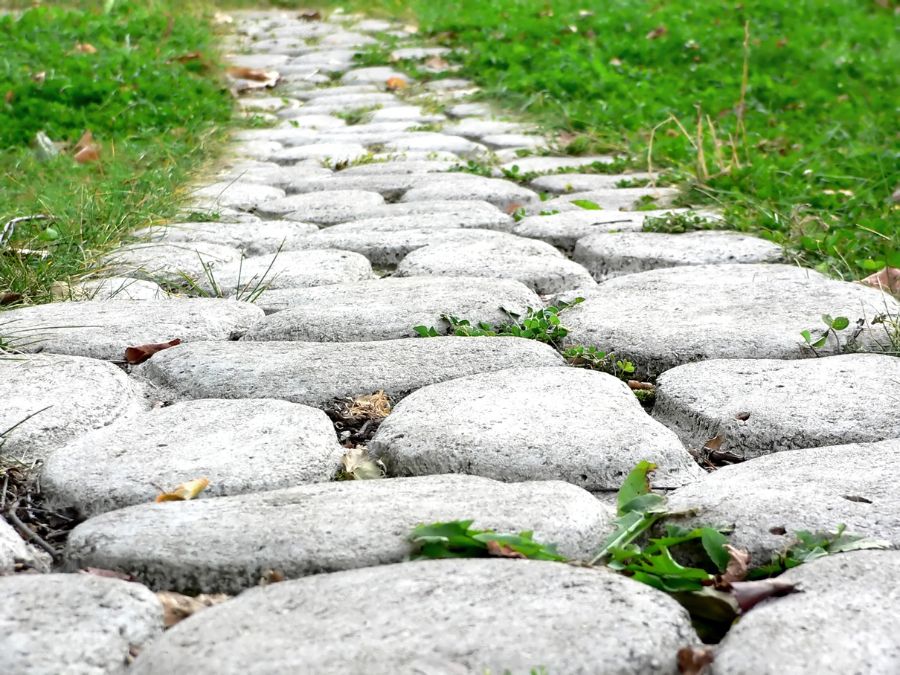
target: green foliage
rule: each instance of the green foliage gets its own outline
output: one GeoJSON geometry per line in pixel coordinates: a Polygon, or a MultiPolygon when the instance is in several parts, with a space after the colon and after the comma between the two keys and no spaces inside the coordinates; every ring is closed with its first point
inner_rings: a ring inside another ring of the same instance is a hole
{"type": "Polygon", "coordinates": [[[368,120],[371,112],[376,110],[381,106],[369,106],[365,107],[361,107],[341,112],[332,113],[337,117],[344,120],[349,126],[360,124],[368,120]]]}
{"type": "Polygon", "coordinates": [[[572,204],[582,209],[587,210],[600,210],[602,207],[595,202],[585,199],[577,199],[575,200],[570,200],[572,204]]]}
{"type": "Polygon", "coordinates": [[[646,232],[677,234],[701,230],[713,230],[722,229],[723,223],[719,221],[704,217],[691,212],[676,212],[657,217],[644,218],[642,230],[646,232]]]}
{"type": "Polygon", "coordinates": [[[531,531],[521,532],[517,535],[498,534],[491,530],[476,530],[471,528],[473,520],[463,520],[419,525],[411,532],[410,539],[414,546],[413,559],[460,558],[473,558],[494,556],[507,557],[520,557],[538,560],[565,561],[565,557],[559,556],[554,545],[545,545],[534,541],[531,531]]]}
{"type": "Polygon", "coordinates": [[[588,347],[577,345],[563,349],[562,355],[570,365],[581,367],[608,373],[620,378],[625,378],[633,375],[635,371],[635,365],[630,361],[616,358],[614,353],[604,351],[592,346],[588,347]]]}
{"type": "Polygon", "coordinates": [[[850,326],[850,322],[848,318],[843,316],[833,317],[825,313],[821,318],[825,326],[825,330],[820,330],[816,332],[806,329],[800,333],[804,340],[806,346],[818,355],[816,350],[820,349],[826,345],[830,337],[834,338],[836,344],[840,351],[847,351],[852,345],[853,338],[842,344],[838,331],[846,330],[850,326]]]}

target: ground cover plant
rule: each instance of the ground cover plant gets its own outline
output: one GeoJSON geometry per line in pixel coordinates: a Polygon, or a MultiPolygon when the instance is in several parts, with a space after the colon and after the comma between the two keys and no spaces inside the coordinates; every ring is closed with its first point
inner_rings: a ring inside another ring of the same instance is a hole
{"type": "Polygon", "coordinates": [[[322,4],[407,17],[418,22],[422,33],[450,46],[463,48],[461,75],[477,80],[486,96],[510,110],[526,112],[564,135],[570,151],[619,150],[631,154],[638,168],[647,166],[648,153],[654,168],[674,168],[687,183],[689,202],[721,204],[732,227],[759,232],[794,249],[806,262],[828,272],[858,278],[886,266],[900,267],[900,213],[891,195],[900,182],[893,98],[898,85],[892,4],[888,2],[751,0],[741,3],[698,3],[687,0],[615,0],[599,5],[573,0],[513,0],[438,2],[427,0],[351,0],[322,4]]]}
{"type": "Polygon", "coordinates": [[[47,218],[20,221],[7,229],[0,259],[0,291],[3,303],[49,301],[54,282],[83,273],[101,253],[114,245],[130,230],[173,215],[179,192],[215,149],[220,129],[229,123],[233,103],[218,75],[214,37],[210,24],[201,16],[166,0],[148,2],[77,2],[82,9],[42,6],[0,18],[0,228],[14,218],[39,215],[47,218]]]}

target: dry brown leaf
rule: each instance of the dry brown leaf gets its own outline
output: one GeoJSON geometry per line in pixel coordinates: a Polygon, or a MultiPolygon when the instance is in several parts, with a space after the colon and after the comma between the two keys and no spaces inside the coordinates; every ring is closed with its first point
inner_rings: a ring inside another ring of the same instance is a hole
{"type": "Polygon", "coordinates": [[[713,438],[706,441],[703,446],[702,450],[709,452],[713,452],[718,451],[721,447],[726,437],[725,434],[719,434],[713,438]]]}
{"type": "Polygon", "coordinates": [[[22,294],[13,292],[2,292],[0,295],[0,306],[9,305],[13,304],[23,299],[24,296],[22,294]]]}
{"type": "Polygon", "coordinates": [[[450,67],[450,62],[437,55],[435,55],[425,60],[424,65],[431,70],[439,72],[448,70],[450,67]]]}
{"type": "Polygon", "coordinates": [[[703,675],[708,672],[708,667],[714,660],[714,650],[712,647],[700,646],[686,646],[679,649],[677,653],[677,665],[679,673],[683,675],[703,675]]]}
{"type": "Polygon", "coordinates": [[[865,278],[861,282],[867,285],[887,291],[894,294],[900,295],[900,268],[885,267],[880,271],[865,278]]]}
{"type": "Polygon", "coordinates": [[[634,380],[628,380],[627,383],[629,387],[633,390],[654,390],[655,386],[651,383],[634,380]]]}
{"type": "Polygon", "coordinates": [[[197,612],[230,599],[231,596],[224,594],[201,594],[193,597],[170,591],[157,591],[156,596],[163,608],[165,628],[169,628],[197,612]]]}
{"type": "Polygon", "coordinates": [[[654,40],[664,36],[668,33],[667,26],[661,25],[654,28],[654,29],[647,33],[646,39],[650,40],[654,40]]]}
{"type": "Polygon", "coordinates": [[[390,400],[383,390],[379,390],[373,394],[357,396],[352,401],[348,411],[349,415],[353,418],[358,419],[382,419],[388,416],[391,411],[391,405],[390,400]]]}
{"type": "Polygon", "coordinates": [[[78,53],[89,54],[94,54],[98,51],[96,47],[89,43],[77,43],[74,48],[74,51],[78,53]]]}
{"type": "Polygon", "coordinates": [[[392,77],[387,79],[385,83],[388,90],[391,91],[396,91],[400,90],[405,89],[408,85],[407,81],[403,78],[399,77],[392,77]]]}
{"type": "Polygon", "coordinates": [[[179,337],[168,342],[162,343],[147,344],[138,346],[127,347],[125,351],[125,359],[128,364],[133,365],[137,365],[146,361],[154,354],[158,352],[178,345],[182,343],[179,337]]]}
{"type": "Polygon", "coordinates": [[[170,501],[182,501],[191,500],[195,498],[209,486],[209,480],[203,477],[180,484],[169,492],[165,492],[157,496],[155,500],[158,503],[170,501]]]}
{"type": "Polygon", "coordinates": [[[730,585],[730,590],[742,613],[745,613],[764,600],[774,597],[780,597],[797,591],[796,584],[776,579],[766,579],[754,581],[736,581],[730,585]]]}
{"type": "Polygon", "coordinates": [[[717,583],[728,584],[746,579],[749,567],[751,557],[749,552],[743,549],[739,549],[727,544],[724,547],[729,555],[729,561],[724,572],[717,581],[717,583]]]}
{"type": "Polygon", "coordinates": [[[80,150],[74,155],[74,159],[77,163],[84,164],[98,161],[100,158],[99,148],[95,145],[91,145],[80,150]]]}
{"type": "Polygon", "coordinates": [[[525,559],[528,557],[524,554],[513,550],[510,546],[494,541],[487,541],[487,551],[490,556],[521,559],[525,559]]]}
{"type": "Polygon", "coordinates": [[[11,104],[15,97],[15,93],[13,90],[9,90],[5,93],[4,98],[4,102],[7,104],[11,104]]]}
{"type": "Polygon", "coordinates": [[[315,10],[307,10],[301,12],[298,16],[299,20],[310,22],[315,21],[319,21],[323,18],[320,12],[315,10]]]}

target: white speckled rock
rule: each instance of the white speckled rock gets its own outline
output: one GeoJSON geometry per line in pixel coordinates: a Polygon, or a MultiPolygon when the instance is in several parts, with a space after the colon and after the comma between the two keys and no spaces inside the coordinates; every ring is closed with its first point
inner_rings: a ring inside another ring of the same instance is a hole
{"type": "Polygon", "coordinates": [[[475,226],[475,221],[479,223],[476,227],[486,227],[490,229],[501,229],[500,225],[506,224],[502,229],[506,230],[511,228],[513,221],[512,217],[500,210],[494,205],[482,200],[436,200],[386,204],[377,207],[373,207],[366,218],[390,218],[415,215],[424,216],[422,226],[427,227],[431,221],[431,217],[438,213],[444,215],[451,214],[471,226],[475,226]]]}
{"type": "Polygon", "coordinates": [[[452,106],[447,110],[447,114],[451,117],[457,118],[478,117],[482,116],[487,117],[491,116],[493,111],[487,103],[461,103],[452,106]]]}
{"type": "Polygon", "coordinates": [[[570,193],[545,201],[538,205],[532,205],[526,209],[529,215],[535,215],[543,211],[557,211],[561,212],[587,210],[573,202],[580,200],[587,202],[591,202],[603,210],[616,211],[630,211],[651,205],[656,209],[663,209],[672,205],[673,200],[680,194],[679,190],[672,188],[647,188],[616,188],[570,193]]]}
{"type": "Polygon", "coordinates": [[[426,152],[437,152],[444,151],[454,153],[463,157],[476,157],[487,153],[487,148],[483,145],[461,137],[431,132],[418,132],[407,134],[385,144],[385,150],[393,152],[421,151],[426,152]]]}
{"type": "Polygon", "coordinates": [[[504,532],[534,531],[537,541],[556,544],[562,555],[585,559],[594,552],[613,521],[614,510],[578,487],[555,481],[506,484],[474,476],[448,475],[383,480],[349,481],[304,486],[237,497],[159,505],[147,504],[92,519],[72,532],[65,555],[69,566],[90,566],[127,571],[152,587],[188,590],[238,592],[254,585],[267,569],[276,569],[289,578],[401,562],[410,555],[409,533],[417,524],[474,518],[474,526],[504,532]],[[184,540],[207,542],[203,548],[184,547],[184,540]]]}
{"type": "Polygon", "coordinates": [[[343,190],[294,195],[264,204],[258,210],[263,216],[274,217],[290,216],[289,219],[326,225],[369,217],[369,210],[385,204],[384,198],[379,193],[355,190],[343,190]]]}
{"type": "MultiPolygon", "coordinates": [[[[348,95],[371,94],[375,94],[380,92],[379,88],[373,85],[352,85],[342,86],[338,85],[324,88],[317,88],[298,94],[298,98],[305,100],[323,100],[335,97],[343,97],[348,95]]],[[[343,124],[337,125],[341,127],[347,127],[346,122],[339,120],[343,124]]]]}
{"type": "MultiPolygon", "coordinates": [[[[511,217],[487,203],[486,202],[456,202],[444,208],[405,215],[392,215],[376,217],[342,223],[329,228],[328,232],[355,233],[377,233],[400,232],[412,230],[484,229],[508,232],[512,227],[514,222],[511,217]]],[[[388,213],[398,213],[400,208],[389,208],[388,213]]],[[[388,205],[394,207],[401,205],[388,205]]]]}
{"type": "Polygon", "coordinates": [[[476,139],[494,134],[503,134],[523,131],[529,128],[519,122],[512,122],[496,120],[490,120],[475,118],[466,118],[450,124],[443,125],[443,132],[476,139]]]}
{"type": "Polygon", "coordinates": [[[645,232],[610,233],[596,233],[579,240],[574,250],[573,259],[585,266],[596,280],[602,281],[608,278],[665,267],[726,263],[770,263],[783,261],[784,253],[781,246],[757,237],[722,231],[700,231],[681,234],[669,234],[645,232]]]}
{"type": "Polygon", "coordinates": [[[429,124],[442,122],[446,120],[446,115],[426,113],[418,106],[404,106],[393,106],[373,111],[370,116],[370,121],[375,122],[402,121],[414,122],[418,124],[429,124]]]}
{"type": "Polygon", "coordinates": [[[435,180],[418,187],[414,187],[404,194],[401,201],[406,202],[441,200],[482,200],[493,204],[507,213],[527,204],[539,203],[540,199],[537,194],[510,181],[472,176],[462,178],[463,174],[455,174],[440,180],[435,180]]]}
{"type": "Polygon", "coordinates": [[[593,164],[611,164],[614,160],[612,156],[558,157],[537,156],[532,157],[515,158],[504,163],[498,168],[502,171],[515,171],[521,175],[532,173],[548,173],[562,170],[589,166],[593,164]]]}
{"type": "Polygon", "coordinates": [[[543,242],[521,238],[504,237],[500,239],[462,244],[458,243],[433,244],[413,251],[398,265],[396,275],[403,276],[477,276],[496,278],[517,279],[541,295],[592,285],[594,280],[584,267],[563,257],[555,248],[543,242]]]}
{"type": "MultiPolygon", "coordinates": [[[[528,216],[516,223],[512,231],[520,236],[543,240],[567,252],[572,252],[578,240],[595,233],[621,231],[640,231],[646,218],[667,214],[674,211],[616,212],[597,210],[579,210],[547,215],[528,216]]],[[[680,212],[687,210],[674,210],[680,212]]]]}
{"type": "Polygon", "coordinates": [[[616,188],[621,181],[646,180],[653,178],[653,174],[641,172],[626,174],[587,174],[567,173],[555,175],[547,175],[539,177],[530,182],[530,186],[537,191],[555,194],[561,194],[575,192],[583,192],[616,188]]]}
{"type": "Polygon", "coordinates": [[[236,339],[264,315],[261,309],[249,303],[215,298],[172,298],[153,302],[120,300],[54,303],[12,310],[3,314],[4,320],[15,321],[18,330],[27,331],[28,345],[18,344],[23,351],[74,355],[121,362],[126,347],[165,342],[178,338],[184,341],[224,341],[236,339]]]}
{"type": "Polygon", "coordinates": [[[229,64],[237,67],[266,70],[271,69],[277,69],[278,67],[287,63],[290,57],[286,54],[278,54],[252,53],[250,54],[233,54],[228,56],[229,64]]]}
{"type": "Polygon", "coordinates": [[[135,415],[145,408],[139,387],[118,368],[106,362],[74,356],[41,354],[0,358],[0,399],[4,400],[0,412],[0,431],[13,430],[6,433],[0,451],[0,457],[17,459],[27,463],[46,457],[50,452],[89,431],[135,415]]]}
{"type": "Polygon", "coordinates": [[[290,251],[302,247],[302,243],[308,235],[316,232],[320,229],[314,224],[288,221],[265,221],[260,223],[222,223],[218,222],[176,223],[148,228],[134,232],[135,236],[168,242],[204,242],[232,247],[241,251],[248,256],[255,256],[273,253],[279,250],[290,251]]]}
{"type": "Polygon", "coordinates": [[[425,87],[428,91],[435,92],[447,92],[455,90],[465,90],[476,89],[471,81],[459,78],[444,78],[446,79],[434,80],[426,83],[425,87]]]}
{"type": "Polygon", "coordinates": [[[844,675],[848,673],[887,674],[900,672],[900,644],[894,627],[900,622],[900,591],[894,581],[900,572],[900,551],[856,551],[818,559],[788,571],[778,579],[798,584],[803,592],[765,603],[756,608],[734,626],[719,646],[711,675],[801,675],[813,671],[819,675],[844,675]]]}
{"type": "Polygon", "coordinates": [[[219,244],[198,241],[173,243],[163,242],[131,244],[117,248],[103,258],[104,268],[117,275],[173,284],[178,284],[184,281],[185,275],[194,278],[205,277],[207,269],[214,270],[230,262],[237,261],[242,253],[236,248],[219,244]]]}
{"type": "Polygon", "coordinates": [[[224,675],[244,673],[274,674],[307,670],[322,675],[384,675],[400,673],[526,673],[545,668],[548,673],[596,673],[598,663],[615,664],[619,675],[676,673],[675,654],[680,646],[697,640],[685,610],[664,593],[610,572],[530,560],[472,559],[414,562],[322,575],[253,590],[233,601],[208,610],[174,628],[138,658],[131,671],[134,675],[204,669],[224,675]],[[496,621],[497,607],[503,607],[507,619],[496,621]],[[353,589],[352,608],[347,607],[346,589],[353,589]]]}
{"type": "Polygon", "coordinates": [[[746,458],[792,449],[900,438],[900,417],[896,401],[890,397],[873,396],[873,392],[888,392],[900,386],[900,358],[881,354],[846,354],[827,358],[786,361],[766,359],[711,360],[683,365],[665,372],[659,377],[654,417],[674,430],[689,447],[700,448],[708,440],[720,434],[725,436],[721,449],[746,458]]]}
{"type": "Polygon", "coordinates": [[[268,160],[275,154],[283,149],[282,144],[274,141],[251,141],[233,144],[230,148],[231,153],[237,157],[262,161],[268,160]]]}
{"type": "Polygon", "coordinates": [[[155,282],[127,277],[106,277],[72,282],[58,282],[53,289],[54,297],[59,300],[81,301],[86,300],[109,300],[113,299],[134,300],[158,300],[167,298],[167,294],[163,288],[155,282]]]}
{"type": "Polygon", "coordinates": [[[422,60],[430,57],[439,56],[444,56],[452,52],[451,49],[443,47],[409,47],[396,49],[392,51],[390,57],[392,61],[403,60],[422,60]]]}
{"type": "Polygon", "coordinates": [[[245,210],[252,210],[262,203],[268,201],[278,199],[285,196],[284,191],[279,188],[255,183],[227,182],[219,182],[194,190],[192,194],[194,198],[211,205],[229,207],[245,210]]]}
{"type": "Polygon", "coordinates": [[[547,148],[547,140],[540,136],[511,133],[505,133],[503,134],[491,134],[480,137],[480,141],[491,148],[496,149],[514,148],[518,150],[542,150],[547,148]]]}
{"type": "Polygon", "coordinates": [[[222,268],[216,275],[216,283],[223,292],[230,293],[236,292],[239,298],[258,287],[269,289],[302,288],[367,280],[375,277],[369,261],[362,255],[350,251],[314,250],[284,251],[279,253],[252,257],[222,268]]]}
{"type": "Polygon", "coordinates": [[[322,411],[302,405],[272,399],[230,400],[210,399],[174,404],[82,436],[48,456],[41,473],[41,486],[51,508],[74,508],[79,514],[90,516],[135,504],[150,503],[162,490],[170,490],[179,484],[202,477],[209,478],[209,486],[198,498],[208,498],[257,492],[334,479],[344,450],[338,445],[333,425],[322,411]]]}
{"type": "Polygon", "coordinates": [[[563,366],[563,360],[553,348],[531,340],[512,338],[438,337],[352,343],[246,342],[188,344],[160,352],[138,370],[141,375],[176,398],[275,398],[319,406],[328,404],[334,399],[382,390],[395,399],[429,384],[481,372],[493,371],[518,365],[539,366],[563,366]]]}
{"type": "MultiPolygon", "coordinates": [[[[787,265],[748,265],[732,264],[664,268],[612,279],[601,284],[584,303],[566,313],[567,344],[598,345],[634,362],[640,376],[655,375],[675,366],[693,361],[722,358],[760,358],[793,359],[813,356],[804,345],[800,332],[822,326],[820,315],[846,316],[853,322],[865,316],[870,320],[885,310],[900,314],[900,303],[875,289],[827,278],[816,272],[787,265]]],[[[866,325],[858,339],[859,348],[865,351],[877,350],[876,340],[885,341],[883,327],[866,325]]],[[[838,347],[833,339],[819,352],[833,355],[838,347]]]]}
{"type": "Polygon", "coordinates": [[[253,111],[276,112],[284,109],[297,107],[300,103],[295,99],[285,97],[267,96],[256,96],[254,97],[242,97],[237,99],[237,104],[240,109],[247,111],[253,111]]]}
{"type": "Polygon", "coordinates": [[[358,68],[347,71],[341,78],[342,84],[373,84],[378,86],[382,89],[386,87],[386,82],[390,79],[396,79],[407,83],[411,82],[410,78],[406,75],[390,67],[382,66],[358,68]]]}
{"type": "Polygon", "coordinates": [[[676,487],[695,480],[703,473],[673,433],[650,418],[626,385],[609,374],[572,368],[514,368],[498,372],[484,373],[422,388],[402,401],[379,428],[368,449],[383,460],[391,472],[398,475],[421,475],[445,473],[468,473],[508,481],[560,479],[596,491],[616,491],[627,474],[641,459],[656,462],[655,486],[676,487]]]}
{"type": "Polygon", "coordinates": [[[0,578],[0,665],[0,672],[18,675],[43,675],[51,673],[69,673],[81,675],[125,675],[132,651],[140,651],[161,635],[163,628],[163,610],[155,595],[140,584],[86,574],[53,574],[49,575],[19,575],[0,578]]]}
{"type": "Polygon", "coordinates": [[[441,318],[444,314],[468,319],[474,324],[485,322],[496,325],[510,322],[508,311],[522,315],[528,307],[541,307],[540,298],[517,281],[476,278],[398,278],[394,277],[353,284],[342,284],[311,289],[292,289],[267,291],[258,302],[268,312],[276,311],[244,336],[244,340],[359,341],[394,339],[416,336],[413,326],[423,325],[441,328],[448,325],[441,318]]]}
{"type": "Polygon", "coordinates": [[[691,514],[674,520],[683,527],[709,523],[734,529],[729,538],[733,545],[748,550],[754,567],[767,563],[775,553],[783,552],[792,542],[797,531],[834,532],[841,525],[845,525],[848,533],[885,540],[900,549],[900,497],[897,492],[895,479],[900,469],[900,438],[885,441],[793,450],[752,459],[740,464],[723,467],[694,483],[676,490],[669,497],[669,509],[691,514]]]}
{"type": "Polygon", "coordinates": [[[330,166],[346,162],[352,162],[366,157],[368,153],[365,147],[357,143],[343,142],[334,142],[330,143],[314,143],[293,147],[286,147],[268,155],[271,160],[280,164],[290,164],[311,159],[320,160],[330,166]]]}
{"type": "Polygon", "coordinates": [[[446,172],[459,164],[455,161],[441,160],[395,160],[363,164],[346,168],[337,174],[345,176],[358,175],[374,175],[378,176],[396,174],[420,174],[446,172]]]}
{"type": "MultiPolygon", "coordinates": [[[[50,556],[26,543],[19,535],[4,519],[0,516],[0,577],[20,570],[35,570],[41,572],[49,571],[50,565],[50,556]]],[[[2,662],[2,656],[0,656],[0,662],[2,662]]]]}

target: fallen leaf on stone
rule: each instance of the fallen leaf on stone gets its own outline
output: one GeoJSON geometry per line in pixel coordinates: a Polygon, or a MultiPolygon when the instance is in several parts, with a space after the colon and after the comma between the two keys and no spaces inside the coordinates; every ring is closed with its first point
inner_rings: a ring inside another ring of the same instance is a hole
{"type": "Polygon", "coordinates": [[[169,628],[199,611],[230,599],[227,594],[201,594],[193,597],[170,591],[158,591],[156,596],[163,608],[164,624],[165,628],[169,628]]]}
{"type": "Polygon", "coordinates": [[[628,380],[627,383],[629,387],[633,390],[651,390],[655,389],[654,385],[647,382],[643,382],[635,380],[628,380]]]}
{"type": "Polygon", "coordinates": [[[146,361],[154,354],[158,352],[178,345],[182,343],[181,339],[177,338],[167,342],[142,345],[139,346],[127,347],[125,351],[125,359],[128,364],[133,365],[137,365],[146,361]]]}
{"type": "Polygon", "coordinates": [[[238,92],[249,89],[270,88],[275,86],[278,82],[280,78],[278,71],[256,69],[244,67],[232,67],[227,69],[227,75],[235,82],[234,86],[234,90],[238,92]]]}
{"type": "Polygon", "coordinates": [[[729,553],[729,560],[727,564],[725,572],[721,575],[717,581],[720,584],[730,584],[738,581],[742,581],[747,577],[750,560],[750,555],[748,551],[736,548],[730,545],[726,544],[724,548],[729,553]]]}
{"type": "Polygon", "coordinates": [[[367,449],[363,446],[349,449],[341,458],[342,468],[341,477],[346,480],[364,480],[379,479],[384,477],[386,472],[384,464],[379,460],[372,459],[369,455],[367,449]]]}
{"type": "Polygon", "coordinates": [[[93,54],[97,53],[98,49],[89,43],[77,43],[74,48],[74,51],[78,53],[89,54],[93,54]]]}
{"type": "Polygon", "coordinates": [[[677,655],[677,665],[679,673],[683,675],[703,675],[708,672],[708,667],[714,660],[714,651],[712,647],[690,646],[685,646],[678,650],[677,655]]]}
{"type": "Polygon", "coordinates": [[[129,574],[113,570],[90,567],[79,569],[79,573],[108,578],[112,578],[130,582],[136,580],[136,578],[129,574]]]}
{"type": "Polygon", "coordinates": [[[719,434],[711,439],[707,440],[702,447],[703,451],[712,452],[718,451],[721,447],[726,437],[724,434],[719,434]]]}
{"type": "Polygon", "coordinates": [[[525,559],[528,557],[520,552],[513,550],[510,546],[491,540],[486,542],[488,554],[491,556],[500,557],[521,559],[525,559]]]}
{"type": "Polygon", "coordinates": [[[392,77],[387,79],[385,83],[386,87],[390,91],[396,91],[404,89],[408,86],[406,80],[402,78],[398,77],[392,77]]]}
{"type": "Polygon", "coordinates": [[[191,500],[195,498],[209,486],[209,480],[204,477],[186,482],[175,487],[172,491],[163,493],[157,496],[155,500],[158,503],[170,501],[182,501],[191,500]]]}
{"type": "Polygon", "coordinates": [[[730,592],[737,602],[741,612],[745,613],[764,600],[775,597],[780,597],[797,591],[795,584],[777,579],[766,579],[754,581],[738,581],[730,584],[730,592]]]}
{"type": "Polygon", "coordinates": [[[900,295],[900,268],[886,267],[879,271],[861,280],[861,283],[890,292],[894,294],[900,295]]]}
{"type": "Polygon", "coordinates": [[[646,34],[646,39],[650,40],[654,40],[664,36],[668,33],[667,26],[661,25],[655,28],[646,34]]]}
{"type": "Polygon", "coordinates": [[[320,12],[315,10],[307,10],[302,12],[297,16],[301,20],[310,22],[315,21],[319,21],[323,18],[320,12]]]}
{"type": "Polygon", "coordinates": [[[435,55],[427,59],[423,64],[429,69],[438,72],[445,71],[450,68],[450,63],[446,60],[439,56],[435,55]]]}

